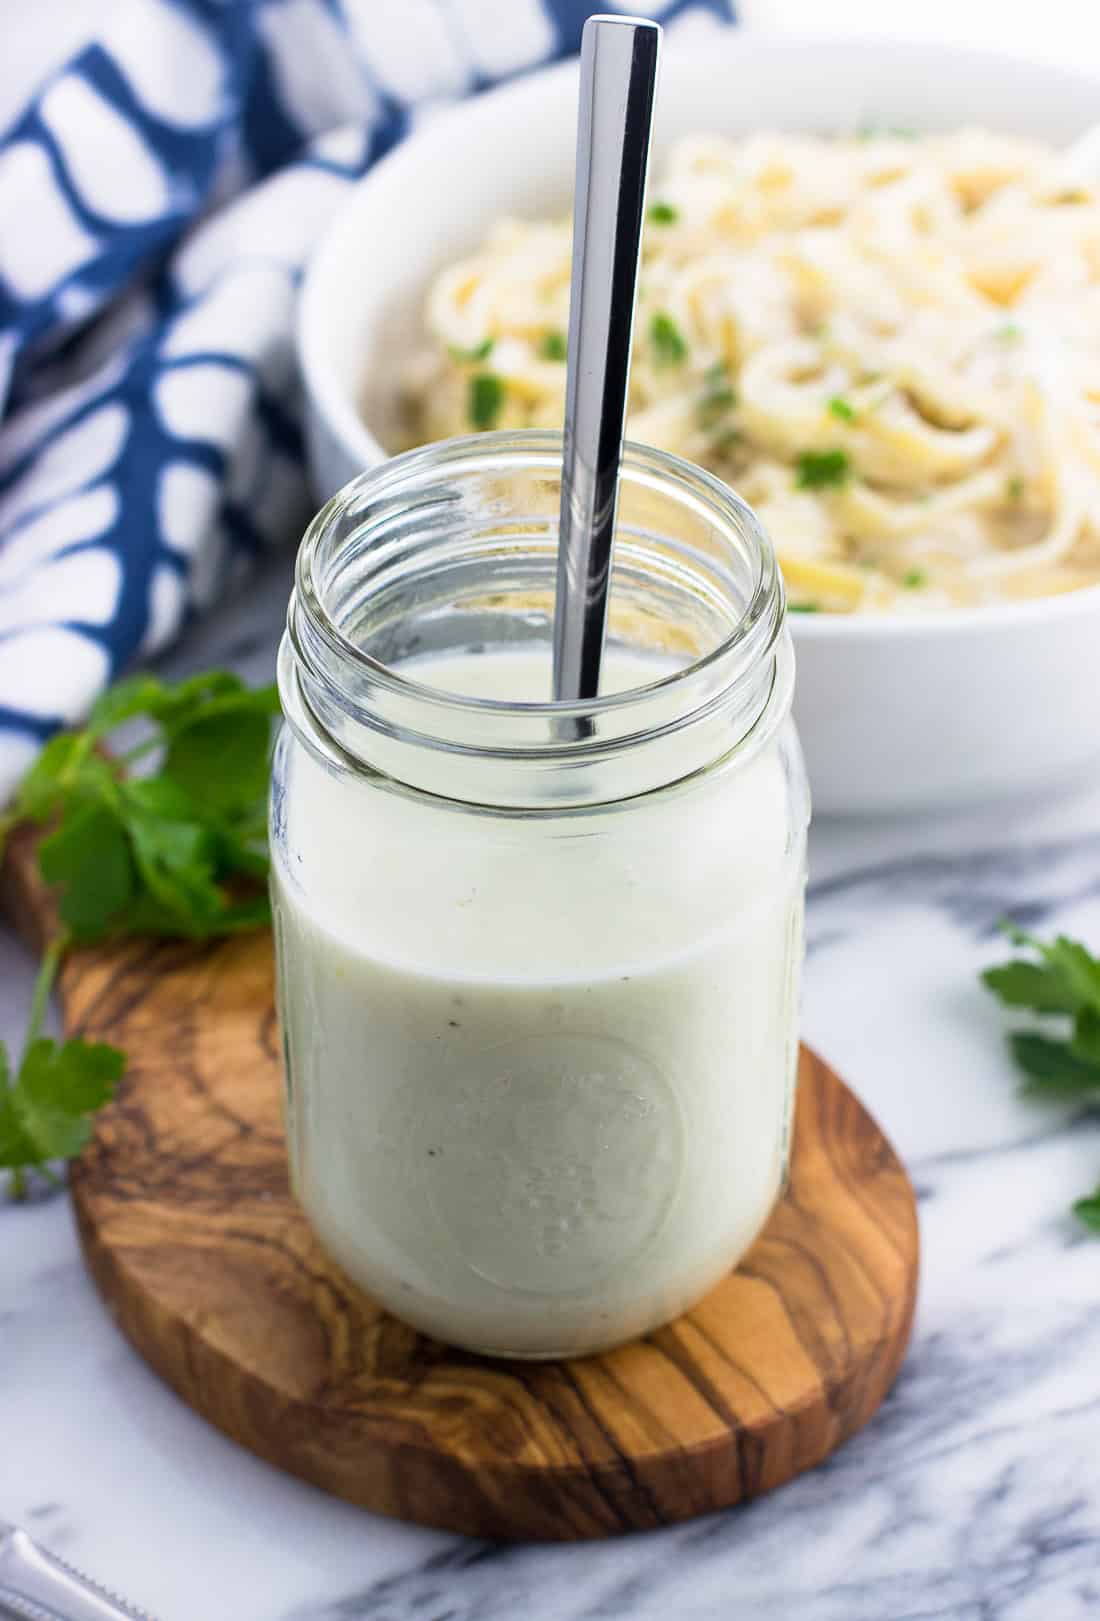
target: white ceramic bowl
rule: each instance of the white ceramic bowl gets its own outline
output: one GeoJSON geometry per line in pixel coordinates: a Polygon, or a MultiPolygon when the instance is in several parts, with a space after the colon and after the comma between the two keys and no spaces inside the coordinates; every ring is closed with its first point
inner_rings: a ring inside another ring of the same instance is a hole
{"type": "MultiPolygon", "coordinates": [[[[792,617],[798,660],[796,711],[818,812],[894,811],[962,803],[1027,791],[1070,777],[1100,758],[1100,587],[1052,599],[920,618],[792,617]]],[[[382,458],[397,375],[417,329],[423,291],[436,269],[477,245],[492,221],[503,214],[538,215],[568,210],[574,145],[576,69],[567,64],[498,90],[439,117],[388,156],[362,181],[321,245],[306,279],[299,328],[311,462],[318,493],[326,497],[358,471],[382,458]]],[[[772,39],[732,30],[693,48],[665,53],[657,121],[657,150],[683,134],[711,130],[733,134],[767,126],[826,131],[879,123],[930,131],[975,123],[1066,143],[1100,118],[1100,83],[1096,78],[969,50],[863,41],[772,39]]]]}

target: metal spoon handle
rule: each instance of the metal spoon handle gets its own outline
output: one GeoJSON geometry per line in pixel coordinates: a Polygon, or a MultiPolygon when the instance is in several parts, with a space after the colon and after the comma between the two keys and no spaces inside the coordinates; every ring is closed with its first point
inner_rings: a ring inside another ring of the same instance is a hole
{"type": "Polygon", "coordinates": [[[634,308],[643,219],[645,186],[661,31],[657,24],[624,17],[596,16],[586,22],[582,37],[567,384],[554,641],[554,698],[562,702],[598,695],[630,363],[634,308]]]}

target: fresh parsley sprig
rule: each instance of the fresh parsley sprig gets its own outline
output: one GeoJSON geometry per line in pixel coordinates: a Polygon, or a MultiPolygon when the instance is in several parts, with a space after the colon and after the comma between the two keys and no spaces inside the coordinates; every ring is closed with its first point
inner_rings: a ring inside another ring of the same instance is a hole
{"type": "Polygon", "coordinates": [[[139,933],[203,939],[251,928],[268,921],[266,811],[272,725],[279,704],[274,686],[252,691],[231,673],[213,671],[170,687],[149,674],[132,677],[109,690],[95,705],[83,730],[59,734],[48,743],[17,791],[12,811],[0,824],[0,837],[21,821],[52,825],[37,849],[42,878],[57,889],[62,933],[42,958],[22,1061],[15,1076],[0,1044],[0,1168],[10,1171],[9,1188],[17,1197],[26,1192],[28,1172],[77,1153],[90,1131],[89,1118],[111,1095],[124,1067],[124,1055],[112,1047],[73,1040],[59,1046],[39,1033],[61,955],[68,946],[139,933]],[[108,754],[104,744],[120,727],[143,721],[148,735],[124,753],[108,754]]]}
{"type": "Polygon", "coordinates": [[[98,701],[81,731],[58,734],[45,748],[19,788],[10,820],[57,823],[38,849],[42,877],[60,887],[59,916],[77,943],[120,933],[149,933],[203,938],[263,923],[269,915],[266,894],[237,895],[234,880],[260,880],[267,874],[266,804],[272,719],[278,708],[274,687],[253,691],[228,672],[209,672],[171,687],[146,674],[121,682],[98,701]],[[116,760],[101,751],[104,741],[123,724],[140,719],[151,725],[151,734],[116,760]],[[123,772],[149,755],[158,763],[154,773],[130,776],[123,772]]]}
{"type": "MultiPolygon", "coordinates": [[[[1027,1077],[1025,1089],[1034,1096],[1100,1103],[1100,961],[1081,943],[1063,935],[1048,944],[1011,925],[1004,926],[1013,943],[1031,953],[986,970],[981,977],[984,984],[1008,1007],[1027,1010],[1060,1023],[1039,1031],[1026,1030],[1010,1033],[1009,1042],[1015,1061],[1027,1077]]],[[[1090,1228],[1100,1233],[1100,1186],[1094,1193],[1073,1204],[1074,1213],[1090,1228]]]]}
{"type": "Polygon", "coordinates": [[[36,1169],[52,1179],[49,1161],[73,1157],[84,1145],[91,1131],[90,1118],[112,1096],[126,1064],[123,1053],[112,1046],[75,1039],[59,1044],[41,1035],[41,1027],[64,942],[61,938],[48,947],[38,973],[22,1060],[13,1077],[4,1044],[0,1043],[0,1168],[9,1171],[9,1190],[14,1199],[26,1196],[29,1172],[36,1169]]]}

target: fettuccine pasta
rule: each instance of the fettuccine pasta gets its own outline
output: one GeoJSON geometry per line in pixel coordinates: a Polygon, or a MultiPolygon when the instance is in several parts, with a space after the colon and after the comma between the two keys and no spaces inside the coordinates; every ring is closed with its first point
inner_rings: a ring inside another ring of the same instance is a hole
{"type": "MultiPolygon", "coordinates": [[[[681,142],[651,192],[635,334],[628,433],[697,462],[727,480],[756,510],[778,549],[793,606],[809,610],[914,612],[1057,593],[1100,582],[1100,130],[1061,154],[1031,142],[974,130],[914,139],[897,132],[839,139],[763,134],[740,140],[699,137],[681,142]]],[[[560,427],[563,414],[571,246],[569,221],[507,222],[496,225],[478,254],[441,272],[427,294],[425,348],[410,365],[406,397],[410,443],[491,427],[560,427]]]]}

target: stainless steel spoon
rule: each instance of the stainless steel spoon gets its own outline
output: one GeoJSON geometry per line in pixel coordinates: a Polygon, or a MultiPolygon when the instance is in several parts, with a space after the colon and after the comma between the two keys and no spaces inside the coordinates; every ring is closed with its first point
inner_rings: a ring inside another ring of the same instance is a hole
{"type": "Polygon", "coordinates": [[[557,702],[598,696],[628,385],[647,167],[661,33],[656,23],[620,16],[595,16],[586,21],[582,37],[567,381],[554,638],[553,696],[557,702]]]}
{"type": "Polygon", "coordinates": [[[23,1531],[0,1522],[0,1615],[27,1621],[153,1621],[150,1616],[126,1603],[44,1550],[23,1531]]]}

